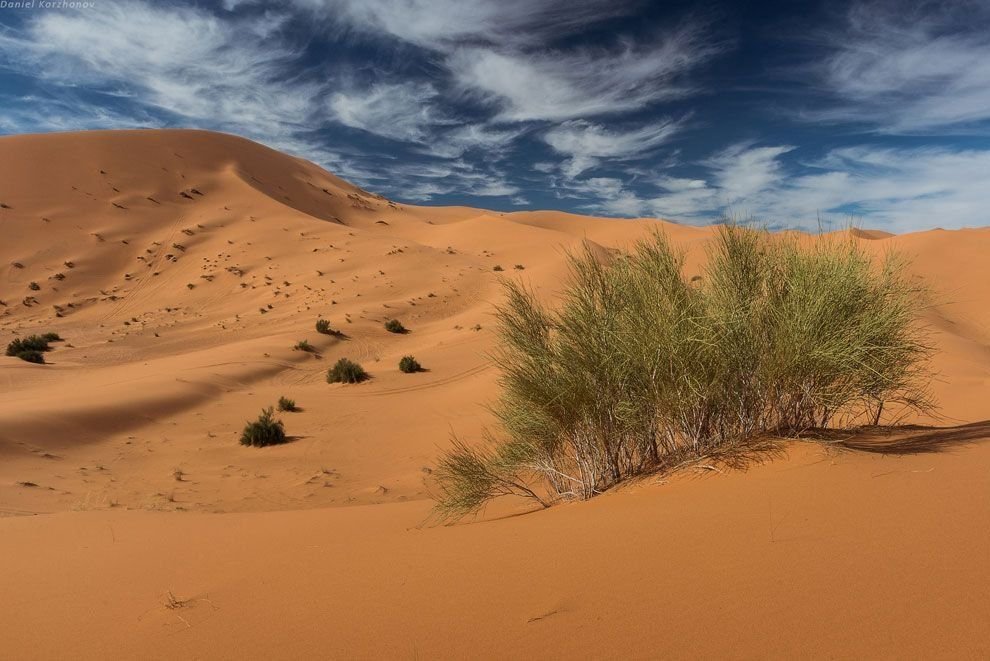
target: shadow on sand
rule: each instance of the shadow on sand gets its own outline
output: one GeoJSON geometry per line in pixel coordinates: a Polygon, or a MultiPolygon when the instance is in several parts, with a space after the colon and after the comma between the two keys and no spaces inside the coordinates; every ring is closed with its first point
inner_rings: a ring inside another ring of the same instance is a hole
{"type": "Polygon", "coordinates": [[[914,454],[942,452],[963,445],[979,441],[990,441],[990,420],[954,426],[942,427],[907,425],[888,427],[867,426],[852,430],[819,430],[804,436],[809,440],[823,441],[837,447],[857,451],[886,454],[914,454]]]}

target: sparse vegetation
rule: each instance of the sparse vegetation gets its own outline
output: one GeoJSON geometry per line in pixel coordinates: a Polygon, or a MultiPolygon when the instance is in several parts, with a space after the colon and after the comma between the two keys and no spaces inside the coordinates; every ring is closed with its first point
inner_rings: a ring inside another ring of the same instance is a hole
{"type": "Polygon", "coordinates": [[[279,411],[286,412],[295,412],[299,410],[294,400],[281,396],[278,401],[277,407],[279,411]]]}
{"type": "Polygon", "coordinates": [[[401,334],[408,332],[404,326],[399,320],[395,319],[391,319],[385,322],[384,326],[387,331],[392,333],[401,334]]]}
{"type": "Polygon", "coordinates": [[[39,364],[45,364],[44,354],[40,351],[34,350],[24,350],[26,351],[21,351],[14,355],[18,358],[27,362],[39,364]]]}
{"type": "Polygon", "coordinates": [[[49,342],[58,340],[49,338],[52,335],[58,336],[52,333],[44,335],[33,335],[22,338],[16,338],[9,343],[6,348],[6,355],[19,358],[27,362],[40,364],[44,364],[45,362],[43,353],[50,350],[49,342]]]}
{"type": "Polygon", "coordinates": [[[495,265],[493,269],[493,271],[497,272],[501,272],[505,270],[504,269],[501,265],[495,265]]]}
{"type": "Polygon", "coordinates": [[[255,447],[261,447],[284,443],[287,439],[284,430],[284,426],[281,420],[275,419],[273,407],[263,410],[257,420],[247,423],[242,433],[240,440],[240,444],[255,447]]]}
{"type": "Polygon", "coordinates": [[[33,281],[29,283],[28,288],[33,291],[38,291],[41,289],[40,285],[36,282],[33,281]]]}
{"type": "Polygon", "coordinates": [[[53,342],[59,342],[63,340],[58,333],[54,332],[48,332],[41,335],[41,338],[50,343],[53,342]]]}
{"type": "Polygon", "coordinates": [[[294,347],[295,350],[307,352],[314,353],[316,352],[316,348],[305,339],[298,342],[294,347]]]}
{"type": "Polygon", "coordinates": [[[361,365],[346,358],[340,358],[335,365],[327,372],[327,383],[341,383],[352,384],[359,383],[370,377],[361,365]]]}
{"type": "Polygon", "coordinates": [[[422,371],[423,369],[420,363],[412,356],[405,356],[400,359],[399,368],[403,373],[413,373],[422,371]]]}
{"type": "Polygon", "coordinates": [[[506,282],[507,302],[498,312],[500,347],[494,357],[502,372],[503,393],[494,410],[502,431],[476,446],[456,440],[436,467],[438,515],[455,518],[478,511],[488,500],[507,493],[528,497],[546,505],[560,499],[587,499],[636,474],[670,468],[699,457],[726,452],[767,436],[796,436],[814,429],[875,423],[907,411],[930,411],[927,362],[931,349],[918,320],[925,293],[893,253],[877,264],[855,240],[819,237],[812,243],[728,224],[719,230],[701,280],[689,281],[683,273],[684,257],[661,233],[637,245],[633,253],[601,261],[589,250],[570,259],[571,277],[559,310],[548,309],[522,284],[506,282]]]}
{"type": "Polygon", "coordinates": [[[328,319],[323,318],[319,318],[316,322],[316,331],[321,334],[328,335],[338,335],[340,332],[332,328],[330,323],[328,319]]]}

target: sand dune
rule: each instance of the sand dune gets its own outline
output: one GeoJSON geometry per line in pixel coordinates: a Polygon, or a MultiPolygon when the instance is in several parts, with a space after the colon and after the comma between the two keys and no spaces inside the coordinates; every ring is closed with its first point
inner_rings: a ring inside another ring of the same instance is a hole
{"type": "Polygon", "coordinates": [[[412,207],[363,191],[310,164],[237,137],[198,131],[121,131],[0,137],[0,338],[54,330],[64,338],[39,366],[0,355],[0,557],[5,558],[3,651],[16,658],[334,657],[486,658],[510,655],[622,657],[987,657],[990,626],[990,426],[990,229],[901,234],[853,230],[871,251],[901,250],[935,293],[926,318],[937,346],[935,392],[943,418],[906,421],[940,429],[856,438],[857,452],[799,443],[747,471],[692,470],[665,480],[650,479],[589,502],[524,516],[525,503],[502,503],[479,522],[451,527],[418,527],[429,513],[429,468],[451,432],[474,439],[491,419],[484,405],[497,396],[497,375],[487,360],[500,277],[522,278],[547,298],[559,290],[566,253],[588,242],[601,251],[625,247],[656,227],[689,251],[688,270],[700,267],[712,230],[645,219],[628,221],[549,212],[502,213],[459,207],[412,207]],[[303,410],[280,415],[293,442],[261,450],[237,445],[242,424],[285,394],[303,410]],[[357,386],[328,385],[324,372],[343,356],[362,362],[373,378],[357,386]],[[404,354],[415,355],[428,371],[403,375],[396,364],[404,354]],[[313,323],[322,315],[344,336],[316,334],[313,323]],[[382,327],[386,319],[399,318],[412,332],[395,336],[382,327]],[[316,353],[292,349],[303,338],[316,353]]]}

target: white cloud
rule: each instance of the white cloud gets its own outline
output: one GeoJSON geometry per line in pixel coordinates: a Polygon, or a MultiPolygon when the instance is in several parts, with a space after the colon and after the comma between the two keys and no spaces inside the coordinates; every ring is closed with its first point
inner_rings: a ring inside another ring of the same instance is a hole
{"type": "Polygon", "coordinates": [[[723,205],[731,205],[750,198],[782,180],[784,176],[778,160],[779,156],[792,150],[790,146],[753,147],[746,142],[729,148],[708,160],[706,164],[713,169],[715,176],[715,184],[719,191],[723,205]]]}
{"type": "Polygon", "coordinates": [[[662,36],[648,46],[625,43],[615,50],[584,48],[565,51],[507,52],[478,48],[462,48],[449,57],[448,64],[455,79],[465,90],[477,92],[499,106],[498,120],[505,121],[560,120],[590,117],[640,109],[655,102],[683,97],[696,92],[695,88],[681,80],[689,71],[719,52],[722,47],[710,41],[699,25],[689,25],[662,36]]]}
{"type": "Polygon", "coordinates": [[[368,89],[357,92],[333,94],[329,101],[330,108],[337,120],[344,125],[402,141],[419,142],[425,141],[435,126],[451,122],[439,115],[432,104],[439,94],[432,84],[407,82],[396,84],[376,84],[368,89]]]}
{"type": "Polygon", "coordinates": [[[5,109],[0,115],[0,133],[28,133],[75,130],[82,126],[93,129],[134,128],[158,128],[163,125],[160,121],[141,111],[124,113],[105,106],[87,102],[70,93],[65,93],[58,96],[31,95],[13,98],[0,94],[0,105],[5,109]]]}
{"type": "Polygon", "coordinates": [[[917,3],[873,1],[854,4],[848,12],[843,29],[828,33],[825,38],[836,50],[822,62],[819,72],[827,88],[841,100],[840,106],[804,114],[809,119],[818,120],[866,122],[887,133],[923,133],[973,130],[978,123],[990,120],[990,29],[990,6],[985,2],[917,3]]]}
{"type": "Polygon", "coordinates": [[[474,124],[465,124],[440,130],[431,136],[427,145],[426,152],[432,155],[445,158],[457,158],[474,149],[484,149],[488,159],[501,154],[511,148],[513,141],[523,133],[523,129],[513,128],[496,128],[484,122],[474,124]]]}
{"type": "Polygon", "coordinates": [[[865,225],[899,232],[911,231],[936,226],[952,228],[990,224],[990,189],[986,185],[986,172],[990,172],[990,150],[955,150],[943,148],[883,148],[867,146],[831,150],[805,174],[789,174],[779,160],[791,147],[755,147],[744,145],[729,148],[706,162],[710,175],[706,180],[663,176],[654,181],[659,191],[652,195],[636,195],[617,179],[591,179],[578,191],[594,200],[588,207],[612,214],[626,216],[648,215],[706,223],[729,209],[784,225],[816,229],[818,216],[860,216],[865,225]]]}
{"type": "Polygon", "coordinates": [[[489,165],[478,166],[460,159],[454,159],[440,162],[424,163],[398,162],[389,167],[386,174],[391,185],[400,199],[425,201],[441,195],[474,195],[486,197],[511,197],[521,192],[519,187],[509,181],[504,173],[489,165]]]}
{"type": "Polygon", "coordinates": [[[600,125],[578,120],[563,123],[547,131],[543,137],[544,141],[561,154],[569,156],[569,160],[562,167],[562,172],[567,176],[572,178],[597,165],[601,159],[628,160],[638,157],[656,148],[668,140],[681,126],[672,120],[663,120],[632,130],[612,130],[600,125]]]}
{"type": "Polygon", "coordinates": [[[641,1],[637,0],[616,0],[606,3],[594,0],[426,0],[293,0],[294,4],[328,21],[345,24],[363,31],[382,34],[433,50],[445,50],[464,43],[518,46],[544,43],[549,38],[562,36],[593,23],[627,13],[641,1]]]}
{"type": "Polygon", "coordinates": [[[88,84],[140,98],[142,103],[186,118],[214,121],[242,132],[265,137],[288,135],[297,127],[315,119],[320,85],[301,81],[287,74],[286,65],[300,56],[298,51],[272,35],[284,19],[271,14],[251,20],[220,20],[210,13],[187,7],[161,8],[140,2],[111,3],[93,12],[36,12],[21,35],[0,35],[0,51],[8,60],[45,79],[68,85],[88,84]],[[265,39],[265,48],[257,48],[258,39],[265,39]]]}

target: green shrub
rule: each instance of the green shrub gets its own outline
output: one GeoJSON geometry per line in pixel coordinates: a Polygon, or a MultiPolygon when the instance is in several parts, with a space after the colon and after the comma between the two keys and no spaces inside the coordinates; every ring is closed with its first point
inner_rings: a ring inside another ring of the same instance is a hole
{"type": "Polygon", "coordinates": [[[335,330],[331,327],[329,320],[323,318],[319,318],[316,322],[315,328],[318,333],[326,335],[336,335],[340,332],[335,330]]]}
{"type": "Polygon", "coordinates": [[[306,340],[300,340],[294,347],[293,349],[306,352],[315,353],[316,349],[306,340]]]}
{"type": "Polygon", "coordinates": [[[287,439],[284,430],[284,426],[281,420],[275,419],[273,408],[264,409],[257,420],[246,424],[240,439],[240,443],[247,446],[260,447],[284,443],[287,439]]]}
{"type": "Polygon", "coordinates": [[[405,333],[408,331],[399,320],[395,319],[391,319],[386,321],[384,325],[385,329],[389,332],[399,334],[405,333]]]}
{"type": "Polygon", "coordinates": [[[327,373],[327,383],[343,383],[352,384],[361,382],[370,377],[367,373],[359,364],[345,358],[341,358],[337,362],[327,373]]]}
{"type": "Polygon", "coordinates": [[[412,356],[404,356],[399,363],[399,369],[404,373],[415,373],[423,370],[421,364],[412,356]]]}
{"type": "Polygon", "coordinates": [[[50,349],[48,341],[42,336],[33,335],[23,338],[19,338],[15,339],[8,344],[6,351],[6,356],[16,356],[21,353],[27,351],[31,351],[44,352],[50,349]]]}
{"type": "Polygon", "coordinates": [[[278,401],[277,407],[279,411],[286,412],[295,412],[299,410],[294,400],[281,396],[278,401]]]}
{"type": "Polygon", "coordinates": [[[34,350],[24,350],[16,354],[16,357],[27,362],[39,364],[45,364],[44,354],[40,351],[34,350]]]}
{"type": "Polygon", "coordinates": [[[563,498],[589,498],[634,475],[674,466],[692,458],[725,451],[750,439],[771,435],[795,436],[813,429],[878,422],[884,411],[930,411],[928,359],[932,351],[919,321],[926,294],[894,253],[877,264],[856,240],[821,237],[800,241],[728,224],[718,229],[702,279],[691,282],[683,273],[684,257],[661,233],[639,243],[631,254],[600,260],[589,250],[570,258],[570,280],[558,309],[548,309],[522,284],[506,282],[507,302],[497,310],[499,345],[494,358],[501,371],[502,396],[493,409],[502,432],[479,449],[458,442],[442,456],[436,470],[438,515],[454,517],[478,511],[490,498],[507,493],[535,497],[545,504],[563,498]]]}
{"type": "Polygon", "coordinates": [[[59,342],[63,340],[58,333],[54,332],[47,332],[40,336],[47,342],[59,342]]]}
{"type": "Polygon", "coordinates": [[[494,265],[493,271],[497,272],[501,272],[505,270],[504,269],[501,265],[496,265],[495,267],[494,265]]]}

